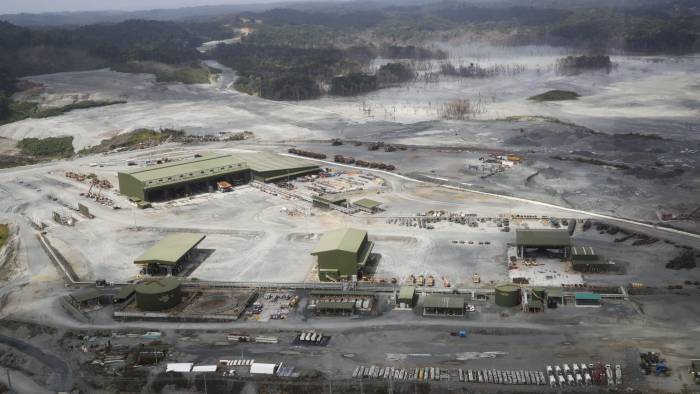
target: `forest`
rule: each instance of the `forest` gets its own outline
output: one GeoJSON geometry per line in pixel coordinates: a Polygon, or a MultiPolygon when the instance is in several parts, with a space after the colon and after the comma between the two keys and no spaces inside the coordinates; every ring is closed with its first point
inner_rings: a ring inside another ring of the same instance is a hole
{"type": "MultiPolygon", "coordinates": [[[[396,73],[387,69],[372,75],[367,73],[367,65],[376,58],[399,60],[447,59],[447,52],[433,47],[435,42],[466,36],[504,45],[544,44],[566,46],[585,54],[608,53],[613,50],[635,53],[686,53],[700,50],[700,10],[694,1],[670,1],[624,7],[606,7],[603,3],[589,7],[541,5],[517,6],[506,4],[468,3],[449,1],[401,6],[382,4],[336,7],[321,3],[316,7],[283,8],[221,16],[200,22],[138,20],[78,26],[27,28],[0,21],[0,117],[6,116],[11,102],[7,99],[16,89],[15,78],[31,75],[109,67],[122,72],[152,72],[159,82],[203,83],[208,81],[211,71],[201,65],[200,60],[213,58],[236,70],[241,77],[234,86],[239,90],[277,100],[317,98],[323,93],[321,86],[327,85],[331,94],[347,95],[370,91],[400,80],[411,80],[408,75],[396,79],[396,73]],[[252,27],[253,33],[243,37],[240,43],[220,46],[206,56],[196,49],[203,42],[228,38],[240,27],[252,27]]],[[[472,77],[518,70],[491,70],[446,64],[442,70],[442,74],[472,77]]],[[[562,63],[563,70],[571,65],[562,63]]]]}

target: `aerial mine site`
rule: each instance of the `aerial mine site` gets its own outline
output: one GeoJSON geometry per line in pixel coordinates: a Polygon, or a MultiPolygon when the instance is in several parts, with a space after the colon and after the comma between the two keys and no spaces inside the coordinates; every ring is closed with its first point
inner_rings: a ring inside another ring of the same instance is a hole
{"type": "Polygon", "coordinates": [[[569,2],[505,0],[318,1],[306,2],[145,0],[137,2],[7,0],[0,5],[0,393],[594,393],[700,393],[700,124],[700,7],[690,0],[585,0],[569,2]]]}

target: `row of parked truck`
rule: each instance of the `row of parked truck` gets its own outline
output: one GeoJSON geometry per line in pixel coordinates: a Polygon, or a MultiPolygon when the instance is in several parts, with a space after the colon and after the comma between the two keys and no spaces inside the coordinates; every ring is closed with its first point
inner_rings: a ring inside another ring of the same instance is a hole
{"type": "Polygon", "coordinates": [[[369,366],[357,366],[354,371],[352,377],[361,379],[364,378],[417,381],[436,381],[457,380],[461,382],[474,383],[483,383],[513,385],[546,385],[546,380],[545,376],[542,372],[536,371],[526,371],[482,370],[460,369],[454,370],[431,367],[419,368],[404,368],[369,366]]]}
{"type": "Polygon", "coordinates": [[[622,371],[620,365],[616,365],[614,373],[610,364],[596,363],[598,364],[572,363],[570,367],[569,363],[562,366],[556,365],[553,368],[550,364],[546,368],[550,386],[554,387],[591,385],[593,384],[600,385],[606,384],[610,386],[617,385],[622,385],[622,371]]]}

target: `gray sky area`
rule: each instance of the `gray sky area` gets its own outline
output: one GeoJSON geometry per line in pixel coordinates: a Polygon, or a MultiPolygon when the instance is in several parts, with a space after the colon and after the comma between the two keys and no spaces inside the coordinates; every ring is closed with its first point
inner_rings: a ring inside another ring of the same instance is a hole
{"type": "Polygon", "coordinates": [[[93,11],[116,10],[123,11],[142,10],[162,8],[173,8],[193,6],[235,4],[267,3],[276,2],[280,2],[280,0],[0,0],[0,14],[27,13],[55,12],[70,11],[93,11]]]}

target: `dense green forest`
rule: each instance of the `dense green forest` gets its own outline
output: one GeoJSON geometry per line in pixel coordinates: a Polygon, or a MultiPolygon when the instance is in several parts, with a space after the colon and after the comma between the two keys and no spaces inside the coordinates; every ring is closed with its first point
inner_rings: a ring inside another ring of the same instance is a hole
{"type": "Polygon", "coordinates": [[[247,18],[264,20],[262,26],[257,26],[258,33],[248,38],[256,43],[302,46],[384,45],[411,44],[448,39],[465,35],[512,45],[529,44],[545,44],[567,46],[589,50],[606,48],[638,52],[686,52],[699,50],[700,12],[696,1],[677,1],[645,5],[622,7],[609,6],[603,2],[589,7],[577,7],[575,3],[552,6],[514,6],[503,3],[485,4],[473,4],[456,1],[444,1],[423,5],[389,6],[371,11],[302,11],[290,9],[279,9],[257,13],[246,13],[247,18]]]}
{"type": "Polygon", "coordinates": [[[337,75],[358,70],[361,65],[346,52],[335,48],[296,48],[284,46],[261,46],[245,44],[236,44],[232,45],[218,46],[211,54],[219,62],[236,70],[241,77],[236,81],[235,86],[238,90],[248,93],[275,100],[301,100],[319,97],[321,92],[317,82],[330,79],[337,75]]]}
{"type": "MultiPolygon", "coordinates": [[[[16,79],[24,76],[69,71],[87,70],[104,67],[123,68],[126,72],[136,62],[148,62],[172,65],[172,73],[162,73],[162,80],[208,81],[208,72],[190,65],[200,60],[201,55],[195,48],[204,41],[224,38],[230,35],[229,29],[219,22],[201,23],[181,23],[134,20],[115,24],[92,25],[74,28],[28,29],[0,21],[0,119],[7,118],[11,102],[6,98],[16,91],[16,79]]],[[[133,70],[138,73],[144,70],[133,70]]]]}

